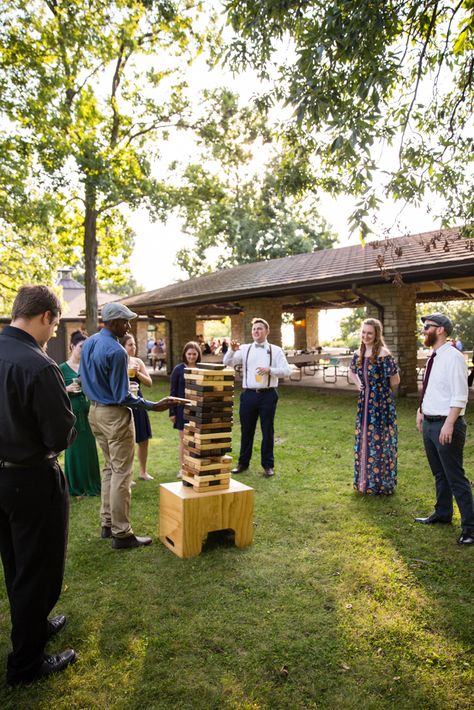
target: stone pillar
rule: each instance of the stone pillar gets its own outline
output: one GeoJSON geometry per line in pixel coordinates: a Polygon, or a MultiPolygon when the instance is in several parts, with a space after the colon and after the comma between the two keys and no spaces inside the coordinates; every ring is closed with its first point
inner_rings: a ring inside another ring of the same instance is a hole
{"type": "Polygon", "coordinates": [[[244,337],[241,342],[252,342],[251,329],[251,320],[255,317],[261,317],[269,323],[270,329],[269,341],[281,347],[282,342],[281,327],[281,321],[282,307],[284,300],[276,298],[261,298],[257,299],[240,300],[244,313],[244,337]]]}
{"type": "Polygon", "coordinates": [[[167,344],[167,360],[168,372],[181,361],[181,357],[184,346],[188,341],[195,340],[196,336],[196,317],[197,309],[194,307],[177,307],[175,308],[163,309],[163,313],[170,323],[169,328],[169,341],[167,344]]]}
{"type": "Polygon", "coordinates": [[[148,330],[148,318],[143,318],[143,320],[140,316],[137,320],[135,332],[135,338],[137,349],[137,357],[141,358],[146,364],[147,360],[147,352],[148,330]]]}
{"type": "Polygon", "coordinates": [[[294,343],[294,350],[302,350],[307,348],[306,313],[306,308],[304,307],[295,308],[293,312],[293,321],[294,343]]]}
{"type": "Polygon", "coordinates": [[[201,319],[197,319],[199,320],[196,320],[196,336],[204,336],[204,329],[205,321],[201,319]]]}
{"type": "Polygon", "coordinates": [[[319,345],[319,308],[306,308],[306,347],[311,350],[316,349],[319,345]]]}
{"type": "Polygon", "coordinates": [[[293,310],[294,344],[295,350],[314,349],[319,346],[318,324],[319,314],[319,309],[302,306],[293,310]]]}
{"type": "MultiPolygon", "coordinates": [[[[403,285],[399,287],[389,284],[370,287],[360,287],[359,291],[384,306],[384,338],[387,345],[399,365],[401,381],[399,391],[401,395],[418,391],[416,365],[417,361],[416,316],[416,287],[412,285],[403,285]]],[[[367,317],[379,318],[378,309],[372,304],[366,303],[367,317]]]]}
{"type": "Polygon", "coordinates": [[[236,340],[241,343],[245,342],[244,341],[244,321],[245,317],[243,312],[237,314],[233,314],[230,316],[231,328],[231,340],[236,340]]]}

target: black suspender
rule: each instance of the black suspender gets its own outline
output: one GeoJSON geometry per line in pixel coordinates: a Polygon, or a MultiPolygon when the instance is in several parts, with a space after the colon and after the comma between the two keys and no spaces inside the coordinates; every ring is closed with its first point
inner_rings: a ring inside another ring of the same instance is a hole
{"type": "MultiPolygon", "coordinates": [[[[248,348],[245,360],[245,383],[248,387],[248,363],[249,355],[251,348],[255,344],[251,344],[248,348]]],[[[269,348],[268,352],[270,356],[269,361],[269,366],[271,369],[272,363],[272,348],[271,344],[268,344],[269,348]]],[[[268,376],[268,388],[270,388],[271,382],[271,374],[269,371],[268,376]]]]}

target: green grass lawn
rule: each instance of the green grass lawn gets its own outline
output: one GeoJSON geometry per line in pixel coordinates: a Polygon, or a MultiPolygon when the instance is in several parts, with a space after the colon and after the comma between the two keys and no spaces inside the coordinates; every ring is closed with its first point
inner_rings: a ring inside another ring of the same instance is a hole
{"type": "MultiPolygon", "coordinates": [[[[238,478],[255,488],[255,543],[242,551],[226,543],[209,545],[197,559],[181,560],[158,542],[159,483],[175,480],[178,440],[165,413],[151,415],[154,434],[149,469],[156,480],[136,483],[132,496],[131,517],[135,534],[151,534],[156,538],[152,547],[114,552],[109,542],[99,539],[98,498],[72,500],[69,548],[63,592],[56,610],[69,616],[67,629],[50,643],[50,653],[73,646],[79,655],[77,664],[63,673],[26,688],[10,690],[0,680],[0,708],[16,710],[200,708],[241,710],[318,708],[372,710],[385,708],[459,710],[473,707],[474,549],[455,545],[460,523],[457,508],[454,526],[424,526],[413,523],[414,516],[432,512],[434,487],[414,421],[415,400],[399,400],[399,482],[394,497],[360,497],[352,491],[353,445],[356,403],[354,395],[281,387],[276,424],[276,478],[262,479],[257,449],[250,470],[238,478]]],[[[9,611],[2,579],[0,594],[0,664],[4,667],[9,649],[9,611]]],[[[465,452],[467,474],[473,479],[473,408],[466,417],[471,426],[465,452]]],[[[154,385],[154,397],[165,395],[167,384],[154,385]]],[[[234,429],[234,457],[238,455],[239,425],[234,429]]]]}

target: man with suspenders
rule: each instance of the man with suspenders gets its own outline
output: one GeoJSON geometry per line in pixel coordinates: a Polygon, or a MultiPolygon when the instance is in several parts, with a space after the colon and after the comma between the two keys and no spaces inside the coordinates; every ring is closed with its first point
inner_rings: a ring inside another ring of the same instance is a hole
{"type": "Polygon", "coordinates": [[[268,344],[269,325],[263,318],[253,318],[252,323],[252,333],[253,343],[240,345],[237,341],[231,340],[230,347],[224,357],[223,363],[229,366],[242,365],[243,387],[240,399],[241,444],[238,465],[232,471],[235,475],[248,469],[251,459],[256,426],[259,418],[262,432],[261,457],[261,464],[264,470],[264,476],[268,478],[274,476],[274,420],[278,398],[277,388],[278,378],[288,376],[290,371],[285,355],[280,347],[268,344]]]}

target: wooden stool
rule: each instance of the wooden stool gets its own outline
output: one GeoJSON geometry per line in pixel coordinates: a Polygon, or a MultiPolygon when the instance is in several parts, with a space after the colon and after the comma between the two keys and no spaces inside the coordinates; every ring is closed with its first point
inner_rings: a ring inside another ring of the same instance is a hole
{"type": "Polygon", "coordinates": [[[254,489],[231,478],[229,489],[208,492],[198,492],[177,482],[160,485],[160,530],[159,534],[161,542],[179,557],[186,558],[200,555],[203,543],[209,532],[231,529],[235,534],[235,546],[240,547],[251,545],[253,537],[253,511],[254,489]]]}

